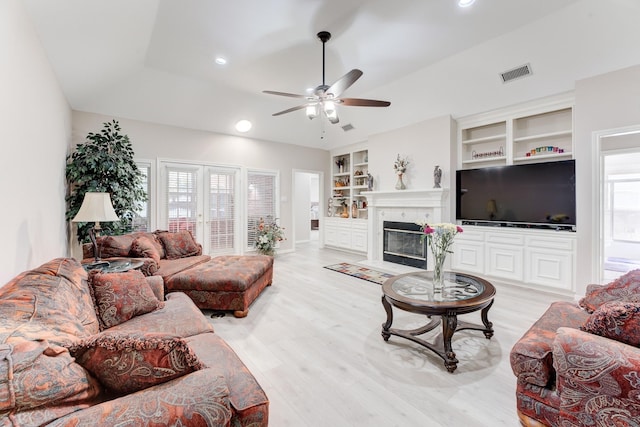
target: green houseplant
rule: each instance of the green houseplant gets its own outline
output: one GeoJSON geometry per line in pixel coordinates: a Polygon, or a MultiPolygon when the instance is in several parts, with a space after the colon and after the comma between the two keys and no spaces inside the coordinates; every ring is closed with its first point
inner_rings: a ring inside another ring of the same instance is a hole
{"type": "MultiPolygon", "coordinates": [[[[132,223],[135,211],[141,208],[141,203],[147,198],[142,185],[142,175],[134,160],[134,153],[128,136],[120,133],[121,129],[117,120],[111,122],[104,122],[104,128],[98,133],[89,133],[86,138],[86,142],[77,145],[73,153],[67,156],[66,175],[69,191],[66,198],[67,206],[66,217],[68,221],[72,220],[80,209],[86,192],[105,192],[110,193],[114,209],[121,221],[102,223],[104,234],[115,235],[123,234],[132,230],[132,223]]],[[[78,223],[77,236],[80,243],[89,241],[89,229],[94,225],[90,223],[78,223]]]]}

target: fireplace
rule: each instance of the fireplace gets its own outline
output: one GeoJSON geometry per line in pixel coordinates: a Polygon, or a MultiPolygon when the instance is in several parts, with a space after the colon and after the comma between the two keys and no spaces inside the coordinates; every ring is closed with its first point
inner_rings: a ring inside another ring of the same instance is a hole
{"type": "Polygon", "coordinates": [[[426,239],[421,239],[423,234],[417,224],[413,223],[389,221],[383,221],[383,261],[395,263],[423,269],[427,269],[427,252],[426,239]]]}
{"type": "MultiPolygon", "coordinates": [[[[402,252],[385,248],[384,235],[385,222],[402,223],[407,223],[419,232],[419,227],[414,223],[427,221],[433,223],[443,222],[448,216],[448,189],[436,189],[389,191],[376,191],[362,193],[367,196],[368,212],[368,245],[367,262],[373,266],[379,266],[383,263],[387,263],[384,252],[402,252]]],[[[409,250],[410,257],[423,258],[422,263],[418,268],[426,268],[427,249],[423,246],[424,253],[417,250],[409,250]]],[[[414,238],[420,234],[408,233],[404,235],[412,234],[414,238]]],[[[396,235],[397,239],[402,235],[396,235]]]]}

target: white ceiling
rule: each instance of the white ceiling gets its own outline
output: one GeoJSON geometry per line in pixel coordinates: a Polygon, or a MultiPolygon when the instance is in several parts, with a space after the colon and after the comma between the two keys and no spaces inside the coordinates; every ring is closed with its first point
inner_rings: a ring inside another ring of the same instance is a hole
{"type": "Polygon", "coordinates": [[[640,0],[477,0],[471,8],[462,9],[452,0],[23,0],[72,109],[227,134],[236,134],[234,122],[245,117],[255,124],[247,137],[329,149],[365,140],[369,136],[449,113],[455,118],[573,89],[576,80],[640,63],[640,0]],[[298,99],[262,94],[262,89],[298,93],[322,83],[322,45],[315,35],[325,29],[334,35],[326,46],[326,84],[332,83],[351,69],[359,68],[365,73],[343,96],[391,101],[389,108],[339,107],[340,124],[332,126],[325,118],[309,121],[302,110],[273,118],[271,114],[299,104],[298,99]],[[503,85],[498,73],[530,62],[533,75],[503,85]],[[224,68],[213,63],[216,55],[224,55],[229,61],[224,68]],[[340,126],[351,124],[355,129],[345,133],[340,126]]]}

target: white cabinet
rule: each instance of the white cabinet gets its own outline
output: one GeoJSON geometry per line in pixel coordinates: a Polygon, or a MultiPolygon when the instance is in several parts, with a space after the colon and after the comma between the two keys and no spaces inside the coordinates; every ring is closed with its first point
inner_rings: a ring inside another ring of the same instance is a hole
{"type": "Polygon", "coordinates": [[[359,252],[367,252],[367,220],[357,219],[329,218],[325,218],[324,227],[324,244],[331,247],[359,252]]]}
{"type": "Polygon", "coordinates": [[[510,108],[458,119],[459,137],[458,169],[463,169],[571,159],[573,155],[573,97],[568,94],[510,108]]]}
{"type": "Polygon", "coordinates": [[[543,230],[506,230],[495,227],[464,226],[464,232],[456,236],[453,247],[452,270],[478,275],[487,279],[525,286],[533,288],[571,292],[575,290],[575,263],[576,237],[574,233],[543,230]]]}

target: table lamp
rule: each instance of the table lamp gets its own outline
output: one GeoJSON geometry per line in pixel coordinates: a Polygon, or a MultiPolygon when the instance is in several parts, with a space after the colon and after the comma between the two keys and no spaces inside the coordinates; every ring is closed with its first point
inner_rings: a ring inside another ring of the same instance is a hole
{"type": "Polygon", "coordinates": [[[109,193],[103,192],[87,192],[84,196],[83,202],[77,214],[72,220],[72,222],[94,222],[94,226],[89,231],[89,236],[92,243],[95,258],[94,263],[100,262],[100,256],[96,239],[96,236],[99,236],[102,229],[99,222],[103,222],[120,221],[113,207],[109,193]]]}

